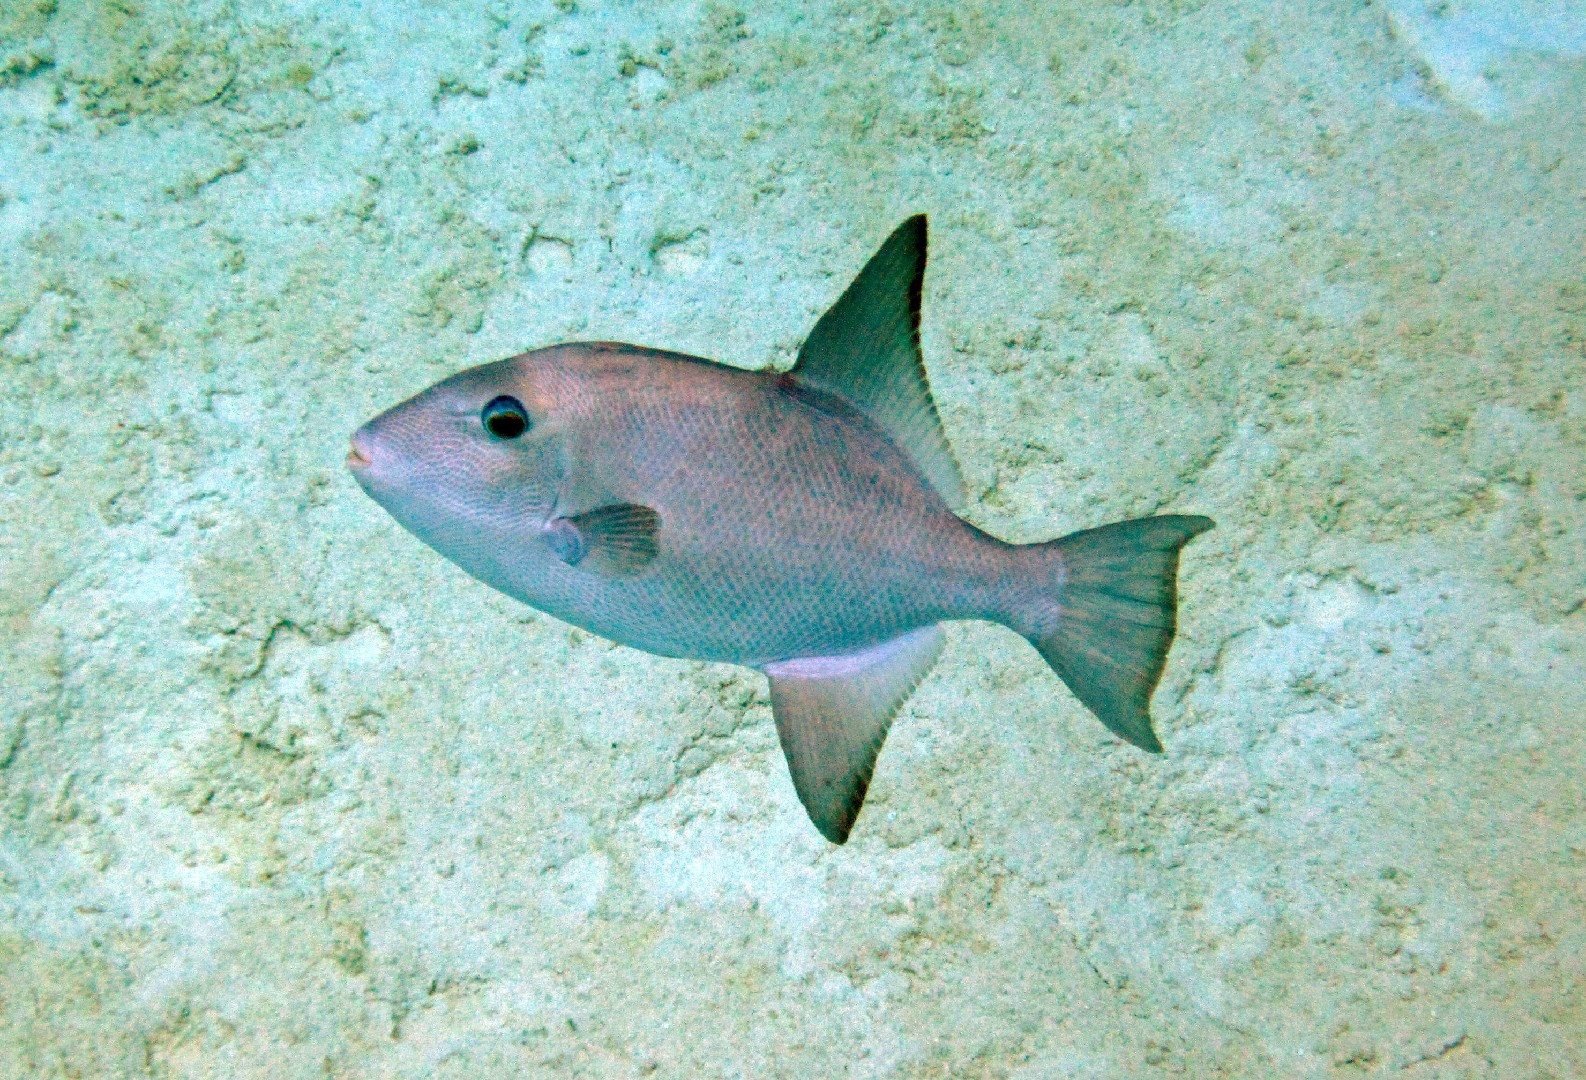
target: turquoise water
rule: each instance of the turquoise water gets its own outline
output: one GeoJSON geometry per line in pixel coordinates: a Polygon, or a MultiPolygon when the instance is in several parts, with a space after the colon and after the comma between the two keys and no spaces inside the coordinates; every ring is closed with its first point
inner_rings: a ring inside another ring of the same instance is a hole
{"type": "Polygon", "coordinates": [[[1582,1035],[1586,538],[1584,7],[1535,2],[1045,5],[132,5],[8,1],[0,11],[0,1076],[697,1077],[1586,1076],[1582,1035]],[[1154,512],[1207,513],[1220,525],[1185,551],[1179,636],[1153,710],[1167,753],[1149,758],[1109,737],[1014,634],[964,623],[893,728],[852,840],[834,849],[811,829],[787,779],[759,674],[646,656],[570,629],[490,592],[417,543],[359,492],[340,464],[353,426],[451,371],[561,339],[618,338],[754,367],[790,364],[805,333],[883,236],[911,212],[932,215],[923,322],[926,366],[980,526],[1021,541],[1154,512]]]}

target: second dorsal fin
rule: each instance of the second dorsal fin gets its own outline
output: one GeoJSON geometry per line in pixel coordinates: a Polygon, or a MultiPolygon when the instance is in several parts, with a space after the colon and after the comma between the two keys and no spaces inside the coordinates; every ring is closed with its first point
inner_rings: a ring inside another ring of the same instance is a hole
{"type": "Polygon", "coordinates": [[[919,334],[920,303],[927,244],[926,216],[917,214],[899,226],[810,333],[790,374],[796,382],[846,400],[884,430],[914,462],[927,481],[953,510],[961,510],[966,502],[963,483],[932,400],[921,357],[919,334]]]}

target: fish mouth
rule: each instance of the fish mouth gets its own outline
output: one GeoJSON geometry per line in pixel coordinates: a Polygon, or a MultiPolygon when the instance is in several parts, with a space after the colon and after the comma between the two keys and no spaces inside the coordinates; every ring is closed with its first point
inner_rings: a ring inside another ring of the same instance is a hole
{"type": "Polygon", "coordinates": [[[350,437],[349,450],[345,460],[346,466],[355,473],[360,473],[368,469],[373,463],[370,445],[363,429],[359,429],[350,437]]]}

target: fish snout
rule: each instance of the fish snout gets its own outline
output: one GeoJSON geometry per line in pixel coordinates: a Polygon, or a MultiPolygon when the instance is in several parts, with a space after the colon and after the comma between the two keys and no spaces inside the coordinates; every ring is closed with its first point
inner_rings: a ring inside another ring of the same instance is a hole
{"type": "Polygon", "coordinates": [[[345,460],[348,468],[356,474],[362,473],[372,466],[374,462],[373,440],[365,427],[354,432],[350,440],[350,448],[345,460]]]}

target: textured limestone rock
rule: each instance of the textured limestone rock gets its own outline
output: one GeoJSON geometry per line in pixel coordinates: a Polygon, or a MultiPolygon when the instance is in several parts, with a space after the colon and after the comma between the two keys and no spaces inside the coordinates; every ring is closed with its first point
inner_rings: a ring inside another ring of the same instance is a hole
{"type": "Polygon", "coordinates": [[[1586,710],[1586,320],[1579,6],[1217,3],[735,6],[720,4],[111,4],[17,0],[0,10],[0,1064],[0,1076],[698,1077],[1565,1076],[1583,1073],[1586,710]],[[893,730],[854,840],[834,851],[808,827],[784,771],[758,676],[619,650],[490,594],[396,528],[341,472],[346,432],[377,409],[454,369],[564,338],[616,337],[752,365],[787,364],[814,319],[897,220],[932,214],[925,356],[981,525],[1026,541],[1159,509],[1210,513],[1221,526],[1186,553],[1181,637],[1155,705],[1167,754],[1150,759],[1108,737],[1011,633],[964,625],[893,730]]]}

